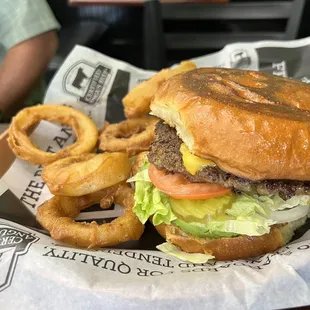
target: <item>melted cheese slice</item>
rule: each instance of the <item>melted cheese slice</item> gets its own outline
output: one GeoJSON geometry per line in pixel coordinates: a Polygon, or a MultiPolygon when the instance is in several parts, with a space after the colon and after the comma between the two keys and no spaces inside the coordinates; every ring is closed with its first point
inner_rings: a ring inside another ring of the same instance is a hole
{"type": "Polygon", "coordinates": [[[201,158],[191,153],[187,147],[184,143],[182,143],[180,149],[180,151],[182,155],[184,165],[187,171],[193,175],[194,175],[203,167],[208,166],[215,167],[216,165],[213,161],[206,159],[201,158]]]}

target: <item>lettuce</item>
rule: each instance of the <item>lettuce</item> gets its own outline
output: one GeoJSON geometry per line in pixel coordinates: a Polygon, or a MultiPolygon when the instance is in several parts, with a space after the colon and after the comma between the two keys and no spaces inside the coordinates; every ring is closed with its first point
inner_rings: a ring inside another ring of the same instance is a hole
{"type": "MultiPolygon", "coordinates": [[[[176,218],[174,223],[184,231],[198,237],[207,238],[234,237],[232,236],[241,235],[258,236],[269,233],[271,225],[276,223],[270,219],[270,209],[261,205],[253,198],[244,194],[242,195],[238,195],[236,200],[232,204],[230,208],[225,211],[227,215],[233,216],[233,219],[224,220],[220,221],[216,220],[211,220],[206,223],[202,223],[192,222],[188,223],[176,218]]],[[[205,203],[208,203],[207,199],[205,203]]]]}
{"type": "Polygon", "coordinates": [[[203,238],[209,238],[213,239],[215,238],[232,237],[240,235],[256,236],[260,236],[270,232],[270,225],[274,224],[275,222],[269,219],[261,219],[260,221],[244,220],[236,220],[216,221],[212,220],[205,224],[194,222],[188,223],[176,218],[174,224],[181,228],[183,231],[192,235],[203,238]]]}
{"type": "Polygon", "coordinates": [[[135,182],[140,181],[151,182],[149,178],[148,171],[147,167],[145,167],[146,165],[143,167],[145,168],[141,170],[135,175],[131,178],[126,181],[129,182],[135,182]]]}
{"type": "Polygon", "coordinates": [[[135,182],[135,204],[133,210],[141,222],[144,223],[151,217],[155,226],[163,223],[176,225],[185,232],[197,237],[206,238],[214,238],[231,237],[240,235],[257,236],[263,235],[270,232],[270,226],[276,223],[271,216],[273,210],[282,210],[286,208],[293,208],[298,205],[309,205],[310,201],[310,196],[295,196],[290,199],[285,201],[277,195],[272,197],[266,196],[252,196],[245,194],[236,195],[235,199],[220,197],[217,202],[216,198],[199,202],[187,200],[185,204],[189,206],[185,208],[183,213],[176,209],[174,203],[173,199],[154,187],[149,178],[148,173],[148,164],[145,164],[142,170],[129,180],[129,182],[135,182]],[[212,211],[215,206],[225,214],[225,216],[212,216],[212,211]],[[201,214],[196,214],[197,206],[201,205],[201,212],[207,212],[205,217],[201,214]],[[228,208],[227,201],[231,204],[228,208]],[[193,214],[189,213],[193,210],[193,214]],[[192,204],[192,209],[189,205],[192,204]],[[174,208],[176,213],[173,212],[174,208]]]}
{"type": "MultiPolygon", "coordinates": [[[[135,213],[141,222],[145,223],[149,217],[153,217],[152,221],[155,226],[163,223],[168,224],[172,223],[179,227],[184,231],[198,237],[206,237],[213,238],[228,237],[243,234],[254,236],[262,235],[270,231],[270,227],[274,222],[269,219],[270,210],[259,204],[256,199],[246,195],[238,195],[237,199],[232,204],[231,208],[227,209],[226,213],[234,219],[221,221],[211,220],[206,223],[186,222],[180,219],[173,213],[170,202],[170,198],[162,192],[157,189],[150,181],[147,171],[147,167],[146,167],[129,180],[129,182],[135,182],[135,205],[133,209],[135,213]]],[[[205,200],[206,205],[209,200],[205,200]]]]}
{"type": "Polygon", "coordinates": [[[266,206],[270,208],[273,211],[279,211],[293,208],[297,206],[309,206],[310,204],[310,196],[308,195],[297,195],[292,197],[287,200],[282,199],[279,195],[269,196],[263,196],[253,195],[253,197],[257,199],[261,204],[266,206]]]}
{"type": "Polygon", "coordinates": [[[188,253],[183,251],[178,247],[167,242],[166,242],[155,247],[164,253],[175,257],[182,260],[191,262],[196,264],[200,264],[205,263],[210,260],[216,257],[213,256],[208,254],[196,253],[188,253]]]}
{"type": "Polygon", "coordinates": [[[144,223],[147,221],[150,216],[154,216],[152,220],[154,225],[156,226],[163,223],[168,224],[177,218],[176,217],[171,210],[168,196],[167,196],[152,185],[152,183],[143,181],[136,182],[135,199],[135,205],[133,210],[141,222],[144,223]]]}
{"type": "Polygon", "coordinates": [[[177,218],[173,213],[169,201],[169,197],[160,191],[150,182],[147,168],[140,171],[135,176],[128,180],[128,182],[135,182],[135,204],[133,210],[139,219],[143,224],[148,220],[150,216],[153,216],[153,220],[154,225],[158,225],[163,223],[168,224],[177,218]]]}

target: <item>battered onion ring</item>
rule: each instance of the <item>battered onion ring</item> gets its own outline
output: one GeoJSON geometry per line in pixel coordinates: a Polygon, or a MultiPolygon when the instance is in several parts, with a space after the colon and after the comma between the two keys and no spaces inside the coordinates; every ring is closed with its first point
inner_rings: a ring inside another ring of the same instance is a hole
{"type": "Polygon", "coordinates": [[[113,246],[131,240],[139,240],[144,230],[144,226],[140,222],[132,210],[134,203],[134,191],[128,185],[122,185],[118,186],[114,186],[98,192],[80,197],[70,197],[56,196],[45,202],[42,206],[38,208],[37,217],[38,222],[48,231],[54,239],[71,245],[87,248],[95,248],[113,246]],[[77,217],[81,210],[85,209],[95,203],[101,202],[101,207],[108,207],[113,201],[118,204],[124,207],[124,214],[110,223],[99,225],[95,222],[87,223],[85,222],[81,223],[75,222],[72,218],[77,217]],[[103,200],[109,203],[102,203],[103,200]]]}
{"type": "Polygon", "coordinates": [[[155,126],[159,119],[152,117],[144,117],[140,118],[126,120],[117,124],[113,124],[109,125],[105,128],[100,136],[100,143],[99,148],[104,151],[117,152],[126,152],[129,156],[133,156],[141,152],[149,149],[150,145],[154,138],[155,126]]]}
{"type": "Polygon", "coordinates": [[[15,155],[34,164],[47,164],[68,156],[78,155],[91,152],[96,145],[98,137],[98,131],[91,119],[81,112],[69,107],[58,105],[40,105],[28,108],[22,110],[14,117],[9,129],[9,136],[8,141],[11,148],[15,155]],[[33,144],[28,136],[27,131],[42,120],[56,122],[71,126],[77,137],[77,141],[73,144],[56,153],[49,153],[38,149],[36,145],[33,144]]]}
{"type": "Polygon", "coordinates": [[[44,167],[41,175],[48,187],[51,193],[55,195],[70,196],[80,196],[92,193],[107,187],[111,186],[127,179],[130,174],[130,162],[126,153],[105,153],[103,154],[86,154],[64,158],[57,161],[44,167]]]}
{"type": "Polygon", "coordinates": [[[147,158],[148,152],[141,152],[143,153],[139,153],[136,157],[131,169],[131,172],[132,176],[136,175],[139,171],[143,165],[144,163],[148,162],[148,156],[147,158]]]}

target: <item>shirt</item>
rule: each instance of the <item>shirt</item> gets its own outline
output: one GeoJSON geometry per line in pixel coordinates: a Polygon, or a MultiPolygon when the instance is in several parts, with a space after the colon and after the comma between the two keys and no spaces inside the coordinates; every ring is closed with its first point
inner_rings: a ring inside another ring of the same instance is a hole
{"type": "MultiPolygon", "coordinates": [[[[53,14],[50,8],[45,0],[1,0],[0,11],[0,67],[8,50],[17,44],[41,34],[51,30],[58,30],[60,26],[53,14]]],[[[41,80],[28,98],[25,103],[26,106],[33,105],[42,102],[45,88],[43,80],[41,80]]],[[[1,114],[0,116],[0,122],[1,120],[1,114]]]]}

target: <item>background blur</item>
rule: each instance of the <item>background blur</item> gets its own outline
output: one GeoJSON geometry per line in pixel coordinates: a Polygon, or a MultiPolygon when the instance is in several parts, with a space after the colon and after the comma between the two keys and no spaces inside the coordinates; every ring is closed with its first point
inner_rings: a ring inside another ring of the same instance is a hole
{"type": "Polygon", "coordinates": [[[306,37],[310,35],[310,1],[304,0],[269,1],[225,0],[192,0],[188,1],[168,0],[157,1],[127,0],[120,1],[116,0],[48,0],[49,4],[62,27],[59,33],[59,47],[57,55],[50,64],[46,77],[46,82],[50,80],[75,44],[80,44],[94,49],[112,57],[123,60],[141,68],[152,69],[159,69],[185,59],[214,52],[223,48],[226,44],[236,42],[248,42],[262,40],[288,40],[306,37]]]}

